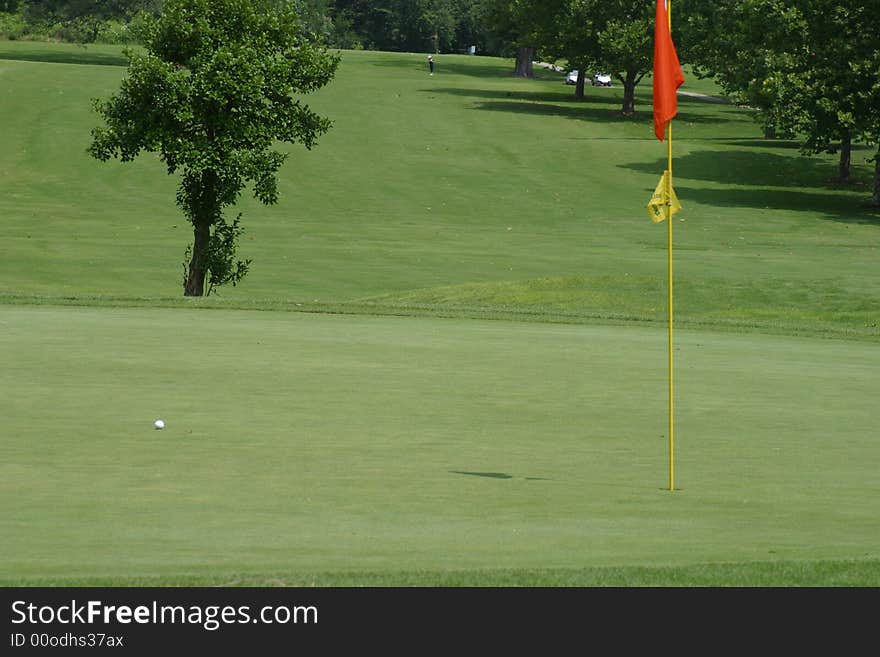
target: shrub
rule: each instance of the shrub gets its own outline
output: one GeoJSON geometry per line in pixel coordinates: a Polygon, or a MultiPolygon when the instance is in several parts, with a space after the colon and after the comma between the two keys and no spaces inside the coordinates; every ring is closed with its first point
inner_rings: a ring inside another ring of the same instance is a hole
{"type": "Polygon", "coordinates": [[[28,35],[28,26],[21,12],[14,13],[0,12],[0,38],[11,40],[19,40],[28,35]]]}

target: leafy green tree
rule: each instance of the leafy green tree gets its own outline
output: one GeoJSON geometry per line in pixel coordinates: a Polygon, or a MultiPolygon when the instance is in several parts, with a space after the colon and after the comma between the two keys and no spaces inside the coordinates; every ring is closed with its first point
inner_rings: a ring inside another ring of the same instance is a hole
{"type": "Polygon", "coordinates": [[[143,151],[158,152],[170,175],[180,173],[177,203],[193,227],[193,239],[184,268],[184,295],[201,296],[219,284],[237,284],[247,272],[249,261],[235,260],[236,241],[241,232],[239,217],[230,222],[224,217],[224,208],[233,205],[247,186],[252,185],[254,196],[264,204],[274,204],[278,197],[276,174],[287,156],[273,148],[276,142],[299,142],[310,150],[331,124],[300,101],[298,95],[314,91],[331,81],[340,59],[305,39],[292,5],[274,3],[269,0],[166,0],[161,16],[146,23],[145,54],[129,53],[130,62],[119,92],[106,100],[96,100],[95,106],[105,125],[93,129],[89,152],[102,162],[114,157],[129,162],[143,151]]]}
{"type": "MultiPolygon", "coordinates": [[[[547,15],[552,15],[552,19],[539,23],[539,40],[543,50],[557,60],[565,60],[570,67],[582,73],[588,70],[610,74],[621,82],[624,91],[621,112],[626,115],[635,113],[635,88],[645,75],[651,71],[653,62],[653,33],[655,4],[648,2],[633,3],[626,0],[551,0],[541,5],[547,15]]],[[[575,91],[576,97],[583,97],[584,78],[580,74],[575,91]]]]}
{"type": "Polygon", "coordinates": [[[293,4],[304,31],[317,40],[326,41],[332,36],[332,21],[330,17],[330,8],[333,0],[275,0],[276,4],[293,4]]]}
{"type": "Polygon", "coordinates": [[[507,51],[512,50],[515,58],[514,73],[516,77],[530,78],[534,76],[533,63],[538,51],[537,45],[546,36],[546,25],[541,19],[554,15],[553,11],[547,11],[540,0],[485,0],[485,15],[487,24],[496,39],[506,46],[499,54],[507,54],[507,51]]]}
{"type": "Polygon", "coordinates": [[[463,10],[474,0],[336,0],[330,14],[333,21],[359,36],[365,47],[378,50],[421,52],[439,52],[453,50],[458,26],[468,13],[463,10]]]}
{"type": "Polygon", "coordinates": [[[674,6],[680,33],[680,49],[698,77],[712,77],[733,101],[755,109],[766,137],[793,137],[794,108],[779,98],[779,82],[787,81],[802,58],[806,36],[806,26],[800,13],[789,0],[675,0],[674,6]]]}
{"type": "Polygon", "coordinates": [[[40,18],[51,18],[57,20],[72,19],[84,17],[91,17],[96,19],[121,18],[129,18],[142,11],[157,11],[162,4],[162,0],[27,0],[27,2],[17,4],[26,4],[27,12],[31,17],[40,18]]]}
{"type": "Polygon", "coordinates": [[[653,42],[655,14],[655,4],[647,2],[634,3],[623,0],[590,0],[598,15],[598,52],[596,58],[599,66],[618,79],[623,87],[622,114],[630,115],[635,113],[635,88],[645,75],[653,70],[653,42]]]}
{"type": "MultiPolygon", "coordinates": [[[[880,95],[880,8],[874,0],[856,0],[846,3],[820,0],[680,0],[687,23],[685,43],[688,59],[695,63],[697,74],[714,76],[724,89],[737,100],[759,109],[766,136],[798,137],[803,153],[840,152],[838,180],[849,181],[853,143],[859,142],[876,143],[880,131],[878,99],[880,95]]],[[[874,204],[880,206],[880,182],[875,181],[874,204]]],[[[875,158],[875,180],[880,175],[875,158]]]]}
{"type": "MultiPolygon", "coordinates": [[[[869,125],[865,134],[866,141],[877,146],[877,151],[873,157],[874,168],[872,201],[871,205],[875,208],[880,208],[880,106],[875,102],[870,109],[869,125]]],[[[880,75],[874,75],[873,89],[868,93],[868,97],[880,98],[880,75]]],[[[873,61],[865,64],[875,71],[880,71],[880,49],[874,52],[873,61]]]]}
{"type": "Polygon", "coordinates": [[[582,3],[565,0],[552,0],[544,5],[546,21],[541,22],[539,40],[542,44],[542,49],[552,61],[564,61],[569,69],[579,71],[574,93],[576,98],[583,98],[586,76],[586,72],[594,68],[598,45],[597,31],[593,24],[593,16],[582,3]]]}
{"type": "Polygon", "coordinates": [[[625,0],[565,0],[557,21],[559,25],[555,50],[580,70],[589,68],[609,74],[619,80],[623,88],[622,114],[631,116],[635,111],[635,88],[645,75],[652,70],[653,58],[653,33],[655,5],[649,1],[636,3],[625,0]]]}
{"type": "Polygon", "coordinates": [[[454,42],[460,48],[464,49],[474,46],[477,52],[483,54],[491,54],[491,38],[484,20],[485,14],[482,0],[455,0],[454,6],[456,22],[454,42]]]}
{"type": "Polygon", "coordinates": [[[811,0],[797,3],[805,26],[805,44],[796,70],[784,79],[777,77],[777,94],[781,101],[799,109],[794,115],[794,127],[804,138],[801,150],[807,154],[840,151],[839,178],[841,182],[849,182],[852,145],[857,140],[870,140],[875,127],[878,99],[880,32],[879,4],[875,2],[858,2],[840,3],[827,0],[811,0]]]}
{"type": "Polygon", "coordinates": [[[24,8],[24,16],[31,25],[62,27],[60,36],[66,40],[81,42],[92,42],[96,40],[102,23],[110,19],[124,21],[128,21],[141,12],[156,13],[161,5],[162,0],[28,0],[21,3],[24,8]]]}

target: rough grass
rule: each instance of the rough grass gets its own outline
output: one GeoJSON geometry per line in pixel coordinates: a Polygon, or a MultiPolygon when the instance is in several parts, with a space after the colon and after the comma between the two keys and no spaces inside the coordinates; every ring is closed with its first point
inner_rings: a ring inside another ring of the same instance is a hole
{"type": "Polygon", "coordinates": [[[504,569],[451,571],[399,571],[310,573],[297,576],[288,572],[257,576],[248,575],[151,577],[133,578],[39,578],[0,580],[6,586],[92,587],[123,586],[148,587],[371,587],[712,587],[839,587],[859,588],[880,586],[880,563],[876,560],[859,561],[814,561],[802,562],[780,561],[728,564],[722,563],[700,564],[678,567],[620,567],[565,569],[504,569]]]}

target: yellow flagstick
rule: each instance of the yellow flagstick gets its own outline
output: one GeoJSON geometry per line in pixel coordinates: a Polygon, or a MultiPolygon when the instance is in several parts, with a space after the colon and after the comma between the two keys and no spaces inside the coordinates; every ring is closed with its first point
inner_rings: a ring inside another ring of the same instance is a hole
{"type": "Polygon", "coordinates": [[[669,399],[669,490],[674,491],[674,398],[673,353],[673,262],[672,179],[672,121],[670,120],[667,126],[667,137],[668,141],[667,150],[668,167],[666,212],[668,247],[668,371],[669,379],[668,383],[669,399]]]}
{"type": "MultiPolygon", "coordinates": [[[[673,359],[673,241],[672,212],[673,192],[672,179],[673,175],[672,164],[672,119],[667,123],[667,153],[668,167],[666,203],[666,212],[668,247],[668,388],[669,444],[669,490],[674,491],[674,392],[673,359]]],[[[672,0],[667,0],[667,15],[670,34],[672,30],[671,10],[672,0]]]]}

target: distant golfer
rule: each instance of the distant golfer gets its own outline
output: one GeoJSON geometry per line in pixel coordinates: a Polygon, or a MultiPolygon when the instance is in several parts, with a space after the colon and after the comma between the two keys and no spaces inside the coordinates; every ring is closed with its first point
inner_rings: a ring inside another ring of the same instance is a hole
{"type": "Polygon", "coordinates": [[[428,55],[428,63],[430,72],[430,76],[434,74],[434,60],[432,55],[428,55]]]}

